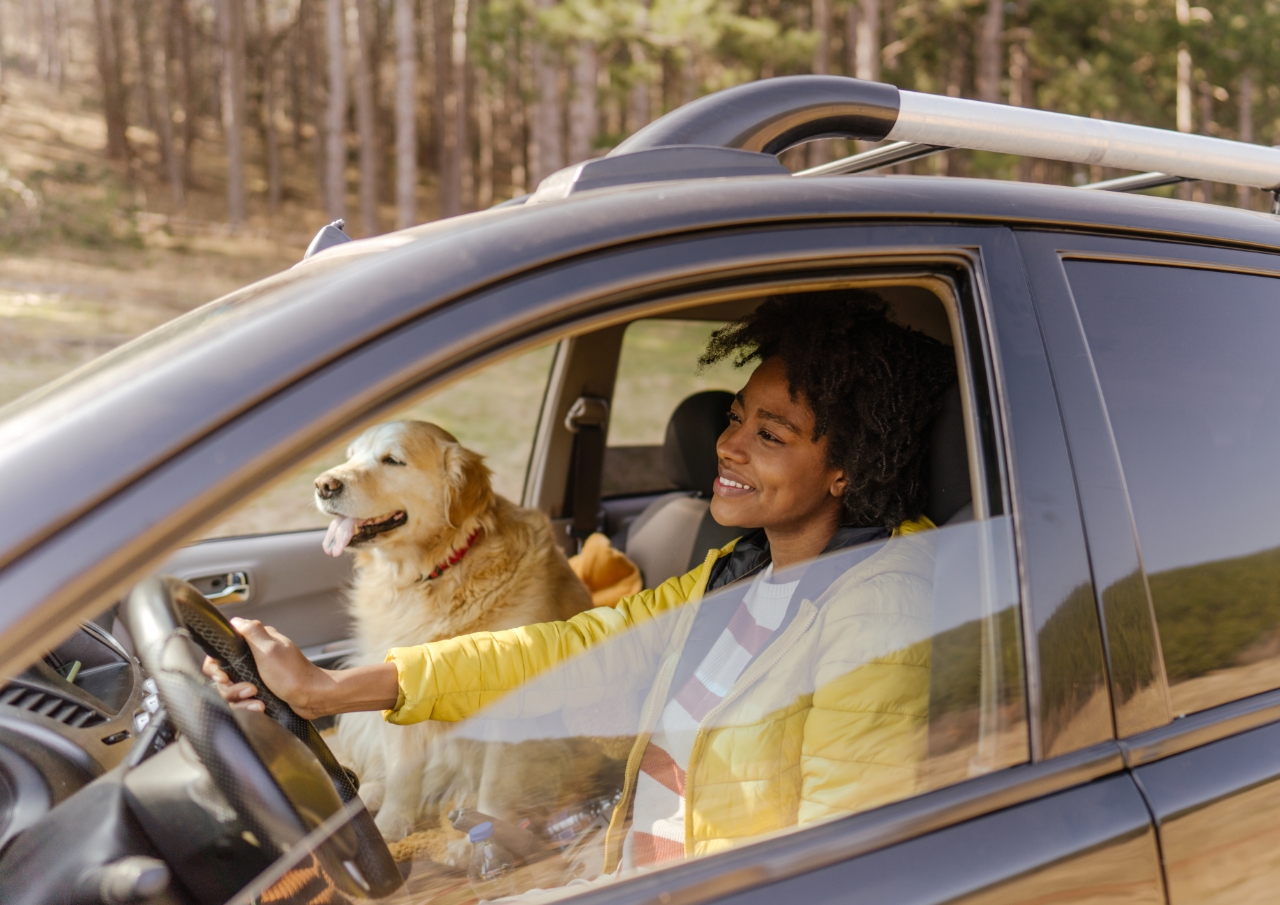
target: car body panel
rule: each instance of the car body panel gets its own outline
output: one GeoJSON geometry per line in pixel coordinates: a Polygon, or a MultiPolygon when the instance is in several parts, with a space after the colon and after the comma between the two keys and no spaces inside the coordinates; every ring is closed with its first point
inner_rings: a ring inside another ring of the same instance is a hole
{"type": "MultiPolygon", "coordinates": [[[[1117,501],[1096,502],[1124,488],[1099,432],[1099,415],[1055,278],[1025,265],[1061,241],[1110,255],[1120,233],[1144,237],[1151,254],[1257,259],[1280,235],[1276,218],[1159,199],[970,180],[764,177],[605,189],[546,204],[487,212],[325,252],[298,268],[229,297],[5,411],[0,452],[17,518],[0,525],[0,668],[9,672],[170,555],[173,544],[298,461],[430,385],[568,330],[590,334],[705,293],[770,282],[787,287],[865,268],[911,265],[944,268],[975,301],[964,339],[981,374],[990,512],[1014,515],[1021,586],[1033,761],[857,816],[599,890],[580,900],[690,902],[784,896],[905,902],[1061,900],[1154,903],[1165,901],[1153,820],[1123,757],[1139,749],[1116,743],[1100,613],[1110,613],[1093,584],[1132,573],[1137,551],[1117,501]],[[1091,543],[1116,543],[1113,559],[1090,563],[1091,543]],[[1017,238],[1012,226],[1054,230],[1017,238]]],[[[1138,767],[1163,832],[1186,839],[1243,808],[1271,808],[1276,727],[1268,726],[1138,767]],[[1213,773],[1216,764],[1237,773],[1190,784],[1187,772],[1213,773]]],[[[343,579],[336,569],[278,595],[268,575],[306,569],[319,534],[303,531],[254,564],[256,541],[223,540],[182,550],[172,562],[195,575],[244,565],[262,595],[237,606],[304,613],[311,599],[329,607],[343,579]]],[[[579,395],[568,383],[547,400],[539,456],[563,459],[545,415],[579,395]]],[[[1255,820],[1228,842],[1242,853],[1270,831],[1255,820]]],[[[1173,728],[1126,717],[1121,725],[1149,729],[1137,742],[1173,728]]],[[[558,494],[549,484],[532,495],[544,508],[558,494]]],[[[1237,729],[1263,716],[1234,711],[1237,729]]]]}

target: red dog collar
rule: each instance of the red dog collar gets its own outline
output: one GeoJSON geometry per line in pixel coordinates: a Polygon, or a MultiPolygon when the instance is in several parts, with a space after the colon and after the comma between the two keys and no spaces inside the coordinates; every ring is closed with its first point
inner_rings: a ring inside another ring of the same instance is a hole
{"type": "Polygon", "coordinates": [[[429,574],[420,578],[420,582],[430,581],[437,578],[450,567],[458,563],[467,553],[481,533],[481,529],[477,528],[470,535],[462,547],[451,552],[446,561],[437,564],[429,574]]]}

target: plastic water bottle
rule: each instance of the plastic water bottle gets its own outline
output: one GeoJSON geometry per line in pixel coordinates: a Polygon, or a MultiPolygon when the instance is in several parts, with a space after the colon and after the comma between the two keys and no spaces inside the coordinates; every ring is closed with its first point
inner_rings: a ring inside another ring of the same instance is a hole
{"type": "Polygon", "coordinates": [[[494,830],[491,822],[482,822],[470,829],[468,835],[474,849],[468,875],[471,887],[481,901],[489,901],[508,896],[518,895],[521,891],[516,880],[515,857],[493,839],[494,830]]]}

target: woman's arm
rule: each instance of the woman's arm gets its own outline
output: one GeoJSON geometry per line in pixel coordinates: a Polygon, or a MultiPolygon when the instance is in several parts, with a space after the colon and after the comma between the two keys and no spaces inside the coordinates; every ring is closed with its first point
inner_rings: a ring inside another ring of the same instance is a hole
{"type": "MultiPolygon", "coordinates": [[[[234,618],[231,623],[250,645],[262,681],[302,717],[308,719],[353,711],[386,710],[395,708],[399,695],[399,683],[395,663],[385,663],[340,670],[325,670],[311,663],[293,642],[273,628],[258,621],[234,618]]],[[[256,697],[258,689],[250,683],[233,683],[214,658],[206,657],[203,671],[213,679],[222,697],[234,707],[261,711],[264,705],[256,697]]]]}

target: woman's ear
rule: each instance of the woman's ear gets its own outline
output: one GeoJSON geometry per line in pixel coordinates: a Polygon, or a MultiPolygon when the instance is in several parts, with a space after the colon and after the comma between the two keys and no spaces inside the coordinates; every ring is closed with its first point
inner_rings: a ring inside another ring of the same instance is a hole
{"type": "Polygon", "coordinates": [[[835,476],[830,485],[829,490],[830,495],[837,498],[842,498],[849,485],[849,482],[843,469],[836,470],[835,476]]]}

